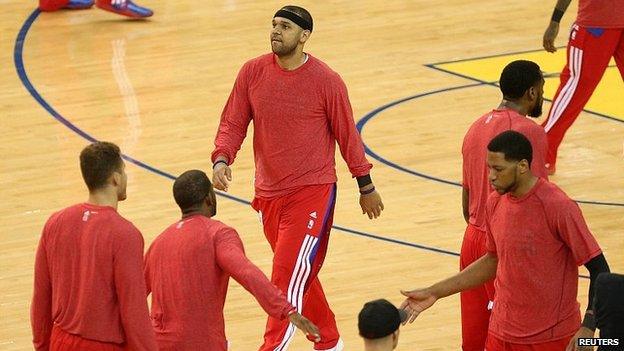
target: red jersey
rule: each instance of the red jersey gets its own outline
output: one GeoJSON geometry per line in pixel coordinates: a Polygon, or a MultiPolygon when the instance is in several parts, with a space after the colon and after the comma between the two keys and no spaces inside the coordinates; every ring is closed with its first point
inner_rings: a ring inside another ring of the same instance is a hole
{"type": "Polygon", "coordinates": [[[624,0],[579,0],[578,11],[576,22],[576,24],[586,27],[611,28],[624,28],[624,0]]]}
{"type": "Polygon", "coordinates": [[[275,55],[270,53],[248,61],[241,69],[222,114],[212,157],[213,162],[220,155],[227,157],[230,164],[233,162],[246,134],[249,123],[253,119],[254,127],[253,147],[256,168],[255,177],[256,196],[267,198],[284,195],[301,186],[334,183],[337,179],[335,169],[335,147],[336,141],[353,177],[367,175],[372,166],[365,158],[363,143],[356,129],[346,87],[340,76],[319,60],[310,55],[303,65],[292,71],[283,70],[276,61],[275,55]]]}
{"type": "Polygon", "coordinates": [[[481,231],[485,231],[485,207],[488,196],[493,190],[488,179],[487,156],[487,146],[492,139],[504,131],[513,130],[521,133],[527,137],[531,143],[533,151],[533,159],[531,165],[531,169],[534,175],[547,179],[548,177],[545,165],[545,160],[547,149],[547,140],[545,131],[541,126],[513,110],[509,109],[495,109],[481,117],[472,124],[464,138],[462,149],[463,163],[463,175],[462,186],[469,191],[469,222],[481,231]]]}
{"type": "Polygon", "coordinates": [[[230,275],[251,293],[252,293],[266,312],[274,318],[284,319],[294,308],[286,299],[282,292],[275,287],[260,270],[246,258],[242,244],[236,231],[220,222],[201,215],[194,215],[174,223],[155,239],[146,254],[144,271],[148,289],[152,294],[152,304],[151,317],[160,350],[198,350],[225,351],[227,347],[224,323],[223,310],[230,275]]]}
{"type": "Polygon", "coordinates": [[[502,196],[495,192],[490,195],[487,204],[487,250],[499,257],[495,283],[496,293],[488,331],[506,342],[528,344],[552,341],[573,335],[581,325],[579,306],[577,300],[578,278],[578,267],[602,253],[600,247],[588,229],[578,205],[555,185],[540,178],[532,189],[521,198],[514,198],[508,193],[502,196]]]}
{"type": "Polygon", "coordinates": [[[114,208],[83,203],[65,209],[52,215],[45,225],[36,254],[34,292],[31,308],[31,319],[34,347],[38,350],[48,350],[53,324],[70,334],[97,341],[121,344],[125,342],[130,350],[157,350],[156,344],[148,313],[146,289],[142,275],[142,263],[144,243],[142,235],[131,223],[120,216],[114,208]]]}

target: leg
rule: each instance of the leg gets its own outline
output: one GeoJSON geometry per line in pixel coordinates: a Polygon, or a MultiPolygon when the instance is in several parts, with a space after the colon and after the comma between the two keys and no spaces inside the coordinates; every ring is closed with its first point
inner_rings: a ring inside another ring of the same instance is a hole
{"type": "MultiPolygon", "coordinates": [[[[272,282],[285,293],[290,302],[320,327],[322,342],[314,346],[331,348],[338,343],[338,334],[332,312],[329,308],[316,277],[322,265],[327,248],[335,201],[335,184],[306,187],[293,194],[268,202],[273,202],[273,207],[262,201],[254,201],[254,206],[262,212],[265,233],[274,251],[272,282]],[[304,304],[311,306],[304,309],[304,304]]],[[[286,321],[281,321],[268,317],[263,346],[259,350],[286,350],[295,333],[295,328],[286,321]]]]}
{"type": "MultiPolygon", "coordinates": [[[[485,285],[480,286],[460,293],[461,309],[462,335],[462,350],[467,351],[483,351],[488,333],[489,320],[491,311],[488,308],[489,304],[493,299],[493,282],[489,281],[487,290],[485,285]]],[[[486,253],[485,244],[486,234],[480,231],[470,224],[466,229],[460,255],[460,270],[464,269],[486,253]]]]}
{"type": "Polygon", "coordinates": [[[578,116],[582,110],[600,81],[617,45],[617,30],[609,29],[585,28],[574,24],[570,37],[567,50],[567,63],[560,76],[560,84],[550,109],[548,117],[543,124],[548,138],[548,152],[546,158],[546,164],[550,174],[554,174],[554,166],[556,162],[558,148],[566,132],[578,116]]]}
{"type": "Polygon", "coordinates": [[[616,64],[618,68],[623,81],[624,81],[624,29],[619,29],[619,39],[617,47],[614,54],[614,58],[616,62],[616,64]]]}
{"type": "Polygon", "coordinates": [[[39,0],[39,9],[42,11],[55,11],[63,8],[68,4],[69,0],[39,0]]]}

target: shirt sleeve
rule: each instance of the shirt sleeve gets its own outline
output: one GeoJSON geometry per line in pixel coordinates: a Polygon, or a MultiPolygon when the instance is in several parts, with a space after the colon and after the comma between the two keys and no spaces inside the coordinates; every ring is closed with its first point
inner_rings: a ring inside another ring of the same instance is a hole
{"type": "Polygon", "coordinates": [[[489,196],[486,206],[485,226],[486,236],[486,250],[492,254],[497,256],[497,252],[496,243],[492,231],[491,232],[490,220],[492,212],[492,204],[493,202],[489,196]]]}
{"type": "Polygon", "coordinates": [[[547,137],[545,131],[540,125],[536,124],[528,134],[532,145],[533,153],[533,159],[531,165],[531,170],[533,174],[541,178],[548,180],[548,175],[545,163],[546,163],[547,145],[547,137]]]}
{"type": "Polygon", "coordinates": [[[49,220],[44,227],[40,241],[37,249],[35,261],[34,282],[33,296],[31,306],[31,324],[33,336],[33,342],[35,350],[49,350],[49,342],[53,326],[52,313],[52,289],[50,273],[50,268],[48,264],[46,248],[46,237],[51,225],[49,220]]]}
{"type": "Polygon", "coordinates": [[[578,204],[572,200],[568,198],[559,206],[554,206],[555,221],[556,229],[560,237],[571,251],[575,261],[578,266],[583,265],[602,252],[599,245],[588,228],[578,204]]]}
{"type": "Polygon", "coordinates": [[[467,136],[465,136],[464,139],[462,146],[462,187],[467,190],[471,190],[469,188],[470,181],[469,176],[469,159],[468,150],[466,150],[467,136]]]}
{"type": "Polygon", "coordinates": [[[364,147],[361,137],[357,130],[354,122],[352,108],[349,101],[347,89],[344,83],[340,77],[336,75],[336,77],[330,80],[327,87],[326,106],[326,111],[330,124],[332,132],[338,143],[342,157],[346,162],[352,176],[357,177],[369,174],[372,164],[368,162],[365,156],[364,147]]]}
{"type": "Polygon", "coordinates": [[[146,295],[149,295],[151,292],[151,281],[150,272],[151,268],[150,266],[149,259],[151,248],[152,247],[150,247],[145,255],[144,260],[143,271],[143,275],[145,280],[146,290],[146,295]]]}
{"type": "Polygon", "coordinates": [[[121,320],[129,349],[138,351],[158,349],[156,343],[154,334],[149,317],[146,289],[143,274],[143,254],[144,242],[140,232],[134,228],[129,228],[119,233],[116,242],[116,251],[114,255],[114,281],[119,303],[121,320]]]}
{"type": "Polygon", "coordinates": [[[233,163],[237,153],[238,152],[247,133],[247,130],[252,117],[252,110],[248,95],[248,89],[249,71],[247,63],[241,69],[237,77],[233,88],[227,101],[222,113],[220,122],[214,143],[215,147],[211,157],[213,163],[218,156],[223,156],[227,157],[229,165],[233,163]]]}
{"type": "Polygon", "coordinates": [[[264,310],[271,316],[281,320],[287,317],[289,312],[293,311],[294,307],[287,301],[283,293],[269,281],[262,271],[252,263],[249,260],[245,255],[242,243],[238,235],[234,229],[230,228],[224,228],[219,231],[215,237],[215,248],[217,263],[224,271],[232,277],[254,296],[264,310]]]}

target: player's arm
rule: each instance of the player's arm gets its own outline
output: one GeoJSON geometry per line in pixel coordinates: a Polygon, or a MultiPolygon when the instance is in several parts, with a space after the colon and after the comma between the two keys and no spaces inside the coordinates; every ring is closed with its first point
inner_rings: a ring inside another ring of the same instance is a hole
{"type": "Polygon", "coordinates": [[[379,194],[373,183],[370,173],[372,166],[365,157],[364,146],[361,137],[356,128],[346,86],[338,75],[329,78],[325,88],[325,108],[332,132],[339,146],[340,151],[343,158],[347,164],[350,172],[357,180],[360,196],[359,202],[363,213],[367,215],[370,219],[379,217],[384,208],[383,203],[379,194]]]}
{"type": "Polygon", "coordinates": [[[583,351],[588,350],[593,350],[593,348],[584,348],[576,345],[579,338],[590,338],[594,337],[596,326],[596,320],[593,308],[593,304],[595,292],[596,280],[601,273],[607,273],[611,271],[604,256],[602,253],[587,262],[585,266],[590,273],[590,282],[588,296],[588,305],[581,326],[574,336],[571,339],[565,351],[572,351],[576,350],[583,351]]]}
{"type": "Polygon", "coordinates": [[[485,255],[454,276],[441,281],[427,288],[400,292],[408,298],[400,306],[408,312],[409,322],[412,323],[420,313],[432,306],[437,300],[474,287],[481,285],[495,277],[497,268],[498,258],[493,252],[487,252],[485,255]]]}
{"type": "Polygon", "coordinates": [[[236,231],[230,228],[224,228],[217,233],[215,241],[216,260],[219,267],[239,283],[254,296],[266,313],[273,317],[281,320],[286,318],[309,337],[313,340],[320,341],[320,333],[318,329],[314,324],[297,312],[293,305],[289,302],[281,291],[271,283],[261,270],[250,261],[245,255],[243,245],[236,231]]]}
{"type": "Polygon", "coordinates": [[[236,155],[239,150],[246,135],[248,127],[252,117],[252,111],[250,102],[248,98],[248,74],[249,66],[246,64],[241,68],[227,102],[223,110],[220,122],[214,143],[215,147],[211,157],[213,164],[213,183],[216,189],[227,191],[229,183],[232,179],[230,166],[234,161],[236,155]]]}
{"type": "Polygon", "coordinates": [[[441,281],[427,288],[407,291],[401,290],[401,293],[407,297],[401,306],[408,314],[409,323],[412,323],[420,313],[432,306],[437,300],[483,284],[496,276],[496,268],[498,264],[498,259],[493,253],[488,252],[463,270],[451,277],[441,281]]]}
{"type": "Polygon", "coordinates": [[[49,342],[53,326],[52,313],[52,290],[50,274],[45,245],[45,238],[46,228],[44,230],[38,246],[35,262],[34,279],[34,288],[31,306],[31,324],[33,336],[33,342],[35,350],[49,350],[50,345],[49,342]]]}
{"type": "Polygon", "coordinates": [[[140,351],[157,350],[154,333],[151,325],[147,303],[147,296],[143,270],[143,252],[144,244],[142,236],[136,229],[132,230],[128,229],[118,235],[115,239],[115,250],[113,262],[114,276],[114,283],[118,299],[120,316],[129,349],[140,351]]]}
{"type": "Polygon", "coordinates": [[[588,305],[583,321],[582,325],[593,331],[596,329],[596,325],[594,313],[593,308],[593,304],[595,293],[596,280],[601,273],[609,273],[610,269],[605,257],[603,253],[593,258],[588,262],[585,265],[590,274],[590,282],[588,296],[588,305]]]}
{"type": "Polygon", "coordinates": [[[558,0],[551,17],[551,20],[544,34],[543,39],[543,46],[545,50],[552,53],[557,50],[555,46],[555,40],[559,31],[559,23],[562,17],[569,6],[571,0],[558,0]]]}
{"type": "Polygon", "coordinates": [[[469,210],[469,191],[466,187],[462,187],[462,206],[463,216],[467,225],[469,222],[470,215],[469,210]]]}

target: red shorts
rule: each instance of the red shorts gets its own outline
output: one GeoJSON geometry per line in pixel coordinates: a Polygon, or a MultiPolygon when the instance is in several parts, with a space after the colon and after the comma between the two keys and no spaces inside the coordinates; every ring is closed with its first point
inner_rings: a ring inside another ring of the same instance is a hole
{"type": "Polygon", "coordinates": [[[78,335],[68,333],[55,325],[53,328],[50,340],[50,351],[121,351],[126,350],[124,345],[113,343],[102,342],[83,338],[78,335]]]}
{"type": "Polygon", "coordinates": [[[566,337],[562,339],[542,343],[532,344],[523,344],[511,343],[504,341],[489,333],[487,338],[485,351],[564,351],[566,348],[572,336],[566,337]]]}

